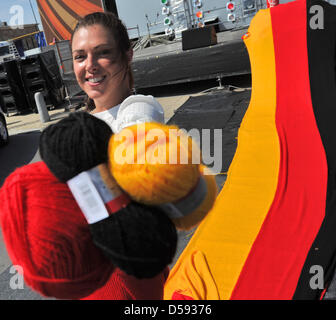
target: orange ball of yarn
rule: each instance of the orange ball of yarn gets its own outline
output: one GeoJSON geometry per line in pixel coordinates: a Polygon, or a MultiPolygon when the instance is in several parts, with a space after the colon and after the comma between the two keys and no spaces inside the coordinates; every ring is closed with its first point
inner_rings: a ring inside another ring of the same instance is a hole
{"type": "Polygon", "coordinates": [[[173,202],[185,196],[196,183],[200,175],[198,163],[192,164],[192,152],[200,154],[199,147],[185,134],[178,134],[179,129],[175,126],[169,126],[157,123],[144,123],[125,128],[119,133],[112,136],[109,143],[108,151],[110,171],[120,186],[135,200],[139,202],[151,205],[155,205],[168,202],[173,202]]]}
{"type": "Polygon", "coordinates": [[[201,161],[201,152],[199,146],[184,132],[175,126],[170,126],[157,123],[144,123],[131,126],[124,129],[110,138],[108,149],[109,167],[111,173],[122,189],[126,192],[136,201],[149,205],[160,205],[168,203],[175,203],[188,196],[203,177],[206,183],[207,193],[201,204],[191,213],[186,216],[172,219],[177,227],[181,229],[188,229],[198,224],[211,208],[216,197],[217,187],[213,176],[204,176],[201,161]]]}

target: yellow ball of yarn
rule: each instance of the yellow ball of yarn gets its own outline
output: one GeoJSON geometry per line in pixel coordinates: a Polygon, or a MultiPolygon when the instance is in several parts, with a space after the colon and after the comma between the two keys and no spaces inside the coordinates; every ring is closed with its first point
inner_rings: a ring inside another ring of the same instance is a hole
{"type": "Polygon", "coordinates": [[[213,176],[203,176],[203,168],[200,164],[201,158],[201,152],[198,145],[185,133],[175,126],[170,126],[157,123],[143,123],[125,128],[110,138],[108,149],[108,163],[110,172],[123,190],[135,201],[149,205],[157,205],[176,202],[190,194],[197,184],[202,175],[205,179],[208,191],[206,197],[198,208],[193,212],[184,217],[173,220],[178,229],[189,229],[199,223],[213,205],[218,190],[213,176]]]}
{"type": "Polygon", "coordinates": [[[110,171],[120,186],[135,200],[142,203],[153,205],[169,202],[173,202],[185,196],[198,180],[200,175],[198,164],[192,164],[192,151],[200,153],[195,143],[192,142],[192,139],[184,134],[178,134],[178,128],[175,126],[169,126],[157,123],[145,123],[125,128],[119,133],[112,136],[109,142],[108,153],[110,171]]]}

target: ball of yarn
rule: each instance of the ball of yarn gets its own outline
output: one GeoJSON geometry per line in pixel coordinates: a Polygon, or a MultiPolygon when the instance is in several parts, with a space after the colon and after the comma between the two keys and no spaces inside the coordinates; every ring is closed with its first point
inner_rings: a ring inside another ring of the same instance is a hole
{"type": "Polygon", "coordinates": [[[66,184],[59,182],[49,170],[43,162],[37,162],[17,169],[6,179],[0,191],[0,224],[7,251],[13,264],[22,267],[24,280],[27,285],[44,296],[62,299],[79,299],[87,296],[103,286],[109,278],[115,267],[94,244],[87,223],[66,184]]]}
{"type": "MultiPolygon", "coordinates": [[[[102,220],[89,225],[94,242],[114,264],[126,273],[141,278],[152,278],[162,271],[172,260],[176,251],[177,235],[175,226],[161,209],[131,202],[128,206],[102,220]]],[[[49,126],[43,131],[40,141],[40,151],[41,157],[56,177],[64,182],[83,172],[107,161],[107,145],[112,132],[109,126],[103,121],[87,113],[77,112],[55,124],[49,126]]]]}
{"type": "Polygon", "coordinates": [[[117,116],[113,126],[114,126],[113,131],[116,133],[121,131],[124,127],[129,126],[140,123],[149,122],[155,122],[164,123],[164,111],[161,105],[153,96],[149,95],[144,95],[138,94],[136,95],[132,95],[126,98],[121,104],[118,110],[117,116]]]}
{"type": "Polygon", "coordinates": [[[112,136],[108,146],[108,160],[110,171],[117,182],[133,199],[142,203],[153,205],[169,202],[173,202],[187,195],[191,189],[196,183],[200,176],[199,165],[193,163],[192,154],[194,147],[194,152],[200,154],[199,148],[193,143],[191,138],[184,134],[178,135],[178,127],[165,125],[157,123],[145,123],[125,128],[119,133],[112,136]]]}
{"type": "Polygon", "coordinates": [[[49,126],[43,130],[40,137],[39,150],[41,158],[60,181],[66,182],[73,177],[82,172],[90,169],[98,164],[107,162],[107,148],[109,140],[112,134],[111,128],[104,122],[96,118],[85,112],[76,112],[61,120],[55,124],[49,126]]]}
{"type": "Polygon", "coordinates": [[[162,212],[156,208],[146,207],[133,201],[133,203],[125,209],[119,211],[113,215],[113,219],[105,219],[90,225],[91,232],[95,243],[113,263],[130,275],[134,276],[139,279],[152,278],[162,271],[171,263],[176,251],[177,238],[175,226],[169,218],[162,212]]]}
{"type": "Polygon", "coordinates": [[[214,204],[217,193],[217,186],[213,175],[203,175],[204,168],[201,164],[201,151],[194,141],[176,126],[170,126],[157,123],[145,123],[128,127],[111,137],[108,147],[108,157],[109,169],[119,185],[136,201],[150,205],[158,205],[177,202],[184,198],[188,197],[202,176],[205,180],[207,189],[206,196],[199,206],[192,212],[180,218],[173,218],[173,222],[178,229],[188,230],[199,224],[214,204]]]}

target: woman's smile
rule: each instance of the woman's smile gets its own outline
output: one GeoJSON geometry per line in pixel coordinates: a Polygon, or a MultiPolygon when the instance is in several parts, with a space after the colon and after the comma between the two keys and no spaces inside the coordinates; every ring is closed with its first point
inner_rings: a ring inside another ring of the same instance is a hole
{"type": "Polygon", "coordinates": [[[89,83],[87,84],[93,87],[96,87],[103,83],[103,82],[106,78],[106,76],[98,77],[97,75],[96,77],[92,77],[86,78],[86,81],[89,83]]]}

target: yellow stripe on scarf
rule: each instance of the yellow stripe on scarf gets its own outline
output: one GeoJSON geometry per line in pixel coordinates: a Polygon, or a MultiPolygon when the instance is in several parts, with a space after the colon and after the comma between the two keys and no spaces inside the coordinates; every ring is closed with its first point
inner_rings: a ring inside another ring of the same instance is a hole
{"type": "Polygon", "coordinates": [[[169,276],[165,286],[164,299],[169,300],[175,291],[201,300],[212,299],[229,299],[253,244],[272,203],[276,190],[278,178],[280,150],[277,132],[275,124],[276,100],[276,82],[273,40],[270,9],[259,11],[252,21],[249,30],[249,36],[244,39],[250,56],[252,75],[252,94],[249,107],[245,115],[238,133],[238,147],[228,173],[228,178],[212,210],[199,227],[176,263],[169,276]]]}

